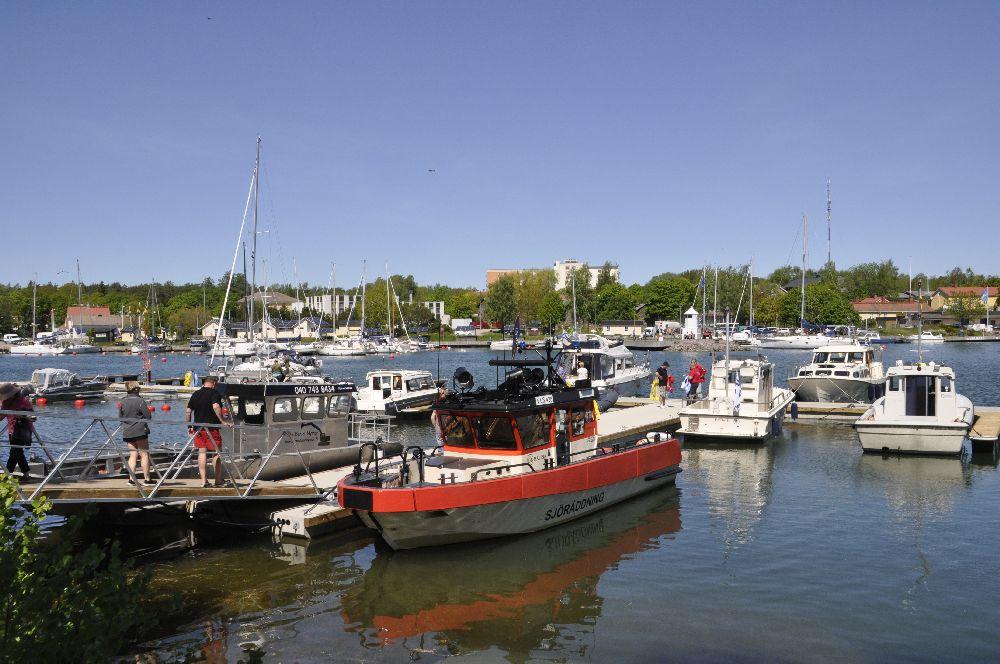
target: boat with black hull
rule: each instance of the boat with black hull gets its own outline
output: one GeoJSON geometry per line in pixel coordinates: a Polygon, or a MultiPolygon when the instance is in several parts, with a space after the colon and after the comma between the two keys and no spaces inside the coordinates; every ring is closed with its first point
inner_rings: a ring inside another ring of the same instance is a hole
{"type": "Polygon", "coordinates": [[[585,379],[568,388],[551,366],[551,348],[542,359],[491,359],[490,366],[512,368],[498,388],[473,390],[472,374],[460,367],[454,377],[456,392],[433,404],[432,420],[441,445],[429,453],[418,447],[408,447],[400,458],[389,460],[381,453],[339,482],[338,499],[342,507],[350,508],[394,549],[411,549],[539,531],[589,514],[643,493],[674,484],[681,460],[680,442],[666,434],[649,434],[636,440],[607,447],[598,447],[596,391],[585,379]]]}
{"type": "Polygon", "coordinates": [[[81,378],[76,374],[65,369],[55,368],[44,368],[33,371],[30,381],[30,397],[35,400],[44,399],[49,402],[60,401],[74,401],[82,399],[99,399],[103,396],[108,385],[108,379],[98,376],[88,379],[81,378]]]}

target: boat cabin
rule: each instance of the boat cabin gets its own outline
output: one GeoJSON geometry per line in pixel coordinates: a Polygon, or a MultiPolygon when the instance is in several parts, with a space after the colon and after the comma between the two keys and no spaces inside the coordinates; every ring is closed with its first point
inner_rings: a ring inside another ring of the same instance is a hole
{"type": "Polygon", "coordinates": [[[611,347],[604,337],[594,335],[568,342],[555,358],[556,370],[560,376],[571,378],[577,373],[578,365],[582,362],[588,373],[589,380],[599,385],[601,381],[614,383],[616,377],[626,373],[635,373],[637,365],[633,353],[621,345],[611,347]]]}
{"type": "Polygon", "coordinates": [[[956,402],[955,374],[952,368],[933,363],[905,365],[899,360],[897,364],[889,369],[881,416],[890,419],[905,417],[922,417],[933,418],[943,422],[952,422],[965,416],[956,402]]]}
{"type": "Polygon", "coordinates": [[[82,383],[76,374],[64,369],[52,368],[45,368],[33,371],[30,381],[35,392],[39,392],[54,389],[82,383]]]}
{"type": "Polygon", "coordinates": [[[874,349],[858,345],[843,345],[841,346],[826,346],[816,349],[813,353],[811,363],[798,369],[796,375],[801,377],[816,376],[829,376],[845,378],[882,378],[881,364],[876,359],[874,349]]]}
{"type": "Polygon", "coordinates": [[[722,404],[729,404],[732,408],[738,401],[740,410],[748,414],[754,409],[765,411],[769,410],[778,392],[774,387],[773,366],[770,362],[751,359],[730,360],[728,367],[724,361],[717,361],[712,365],[709,377],[707,398],[703,398],[684,409],[700,409],[717,412],[722,404]]]}
{"type": "Polygon", "coordinates": [[[471,399],[453,396],[434,405],[432,420],[444,453],[426,460],[426,481],[432,483],[451,483],[538,471],[582,460],[595,453],[597,436],[596,392],[592,387],[538,395],[528,398],[512,400],[487,393],[471,399]]]}
{"type": "Polygon", "coordinates": [[[383,412],[394,414],[406,411],[426,410],[438,396],[438,383],[429,371],[415,370],[380,370],[367,373],[365,387],[358,390],[357,401],[357,410],[368,412],[383,412]]]}

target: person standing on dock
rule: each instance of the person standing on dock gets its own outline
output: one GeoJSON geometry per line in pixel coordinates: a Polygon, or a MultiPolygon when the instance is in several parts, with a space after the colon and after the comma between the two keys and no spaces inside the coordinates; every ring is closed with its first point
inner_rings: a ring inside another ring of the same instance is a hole
{"type": "Polygon", "coordinates": [[[147,401],[140,396],[140,384],[136,381],[126,381],[125,386],[127,394],[119,404],[119,417],[129,422],[122,422],[122,433],[124,442],[128,445],[129,453],[127,464],[130,470],[129,484],[134,484],[137,461],[141,464],[145,484],[155,484],[150,478],[149,438],[150,430],[147,421],[151,419],[150,407],[147,401]]]}
{"type": "MultiPolygon", "coordinates": [[[[16,464],[19,468],[24,482],[30,479],[29,473],[30,469],[24,450],[26,446],[31,446],[33,431],[32,418],[28,416],[6,415],[10,449],[6,467],[7,473],[11,474],[16,464]]],[[[32,403],[21,391],[17,385],[10,383],[0,385],[0,409],[11,411],[33,411],[32,403]]]]}
{"type": "Polygon", "coordinates": [[[690,371],[688,375],[690,382],[690,389],[688,395],[688,402],[691,403],[697,400],[700,395],[700,388],[705,379],[706,373],[705,369],[698,363],[697,359],[692,359],[690,363],[690,371]]]}
{"type": "MultiPolygon", "coordinates": [[[[224,425],[232,428],[232,422],[223,417],[221,395],[215,388],[217,382],[215,376],[206,376],[202,382],[202,387],[192,394],[187,404],[186,419],[194,424],[201,425],[224,425]]],[[[209,450],[214,451],[213,464],[215,486],[223,485],[221,458],[220,454],[222,445],[221,430],[217,427],[202,427],[197,429],[191,425],[188,432],[194,436],[194,446],[198,451],[198,466],[203,488],[208,487],[207,470],[207,455],[209,450]]]]}
{"type": "Polygon", "coordinates": [[[669,363],[665,360],[656,371],[656,375],[658,384],[658,392],[659,404],[664,407],[668,394],[673,391],[674,378],[669,370],[669,363]]]}

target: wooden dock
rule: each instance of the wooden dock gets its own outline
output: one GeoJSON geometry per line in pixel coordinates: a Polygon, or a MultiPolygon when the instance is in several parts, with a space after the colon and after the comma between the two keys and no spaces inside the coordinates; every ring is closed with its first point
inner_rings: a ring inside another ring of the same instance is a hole
{"type": "Polygon", "coordinates": [[[989,409],[991,410],[976,408],[977,412],[971,428],[969,432],[969,437],[974,444],[979,443],[993,444],[997,443],[1000,438],[1000,410],[989,409]]]}
{"type": "MultiPolygon", "coordinates": [[[[80,481],[50,482],[42,488],[39,495],[46,497],[55,503],[152,501],[278,499],[307,499],[316,497],[317,493],[306,477],[297,477],[294,482],[257,481],[250,491],[246,492],[251,480],[239,480],[235,487],[232,483],[217,487],[213,485],[203,489],[199,478],[166,480],[153,498],[149,497],[156,485],[142,485],[141,490],[148,498],[143,498],[138,487],[129,484],[124,477],[112,478],[94,478],[80,481]]],[[[22,485],[22,492],[28,495],[35,490],[31,483],[22,485]]]]}
{"type": "Polygon", "coordinates": [[[680,423],[679,414],[682,407],[682,400],[674,399],[668,401],[664,407],[647,399],[645,405],[635,405],[611,410],[601,414],[598,420],[598,445],[638,438],[649,432],[656,431],[672,432],[678,428],[680,423]]]}
{"type": "Polygon", "coordinates": [[[797,420],[805,422],[826,421],[853,422],[863,415],[868,408],[867,404],[804,402],[792,402],[788,407],[786,413],[791,414],[797,411],[797,420]]]}

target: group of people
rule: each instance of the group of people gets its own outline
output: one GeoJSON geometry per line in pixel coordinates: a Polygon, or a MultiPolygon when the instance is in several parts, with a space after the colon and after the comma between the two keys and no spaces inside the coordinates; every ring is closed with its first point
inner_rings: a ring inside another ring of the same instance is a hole
{"type": "MultiPolygon", "coordinates": [[[[683,394],[686,404],[694,403],[700,396],[701,386],[705,379],[707,372],[696,359],[691,359],[689,369],[682,382],[680,389],[683,394]]],[[[654,385],[660,406],[665,405],[667,398],[673,394],[675,389],[675,380],[670,371],[669,362],[665,361],[655,370],[654,385]]]]}
{"type": "MultiPolygon", "coordinates": [[[[222,439],[220,427],[234,427],[233,422],[223,410],[221,393],[216,388],[216,377],[208,376],[203,379],[201,387],[191,395],[186,408],[186,421],[190,423],[188,431],[194,438],[193,443],[198,452],[198,469],[203,488],[209,486],[207,473],[208,453],[212,451],[215,485],[220,486],[224,482],[221,457],[222,439]]],[[[127,463],[129,470],[129,484],[135,483],[137,465],[141,468],[144,484],[156,484],[150,475],[149,441],[152,407],[140,394],[140,384],[135,381],[126,381],[126,395],[119,404],[119,417],[122,421],[122,436],[129,449],[127,463]]],[[[22,482],[30,480],[30,469],[25,451],[32,443],[35,433],[33,416],[23,414],[34,410],[26,392],[13,383],[0,384],[0,410],[19,412],[5,415],[10,448],[6,464],[7,473],[12,474],[15,468],[20,470],[22,482]]]]}

